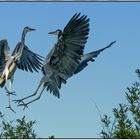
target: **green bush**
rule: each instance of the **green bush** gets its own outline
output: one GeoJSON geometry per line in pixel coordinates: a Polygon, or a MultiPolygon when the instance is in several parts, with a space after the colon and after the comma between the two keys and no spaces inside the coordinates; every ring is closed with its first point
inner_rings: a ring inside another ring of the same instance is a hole
{"type": "Polygon", "coordinates": [[[134,83],[133,83],[131,87],[127,87],[127,91],[125,92],[127,103],[128,104],[119,104],[119,107],[113,109],[114,120],[112,121],[110,116],[104,115],[101,121],[103,125],[103,127],[101,131],[101,137],[104,138],[140,138],[140,70],[136,70],[136,72],[138,76],[139,80],[134,83]]]}
{"type": "Polygon", "coordinates": [[[17,139],[25,138],[27,139],[32,138],[36,138],[37,135],[36,134],[33,129],[33,125],[37,122],[33,121],[31,121],[26,123],[25,118],[25,116],[24,116],[20,119],[16,119],[16,121],[12,121],[8,122],[4,119],[4,115],[0,112],[0,118],[2,119],[0,128],[1,128],[0,138],[10,138],[14,139],[19,138],[17,139]]]}

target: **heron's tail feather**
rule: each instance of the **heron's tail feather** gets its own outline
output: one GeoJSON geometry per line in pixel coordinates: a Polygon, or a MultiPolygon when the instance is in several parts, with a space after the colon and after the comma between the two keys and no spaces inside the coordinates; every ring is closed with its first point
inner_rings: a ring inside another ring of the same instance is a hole
{"type": "Polygon", "coordinates": [[[81,71],[87,66],[89,61],[95,62],[93,61],[95,61],[94,57],[95,58],[103,51],[108,48],[112,46],[116,41],[111,42],[108,46],[107,46],[103,48],[96,51],[91,52],[84,55],[83,56],[81,59],[81,61],[75,72],[75,74],[79,73],[81,71]]]}
{"type": "Polygon", "coordinates": [[[50,92],[50,93],[54,93],[52,94],[59,98],[60,96],[59,89],[60,91],[62,83],[65,84],[66,84],[67,77],[63,74],[61,73],[57,73],[57,74],[50,76],[49,79],[46,77],[45,76],[44,82],[44,86],[46,86],[46,90],[50,92]]]}

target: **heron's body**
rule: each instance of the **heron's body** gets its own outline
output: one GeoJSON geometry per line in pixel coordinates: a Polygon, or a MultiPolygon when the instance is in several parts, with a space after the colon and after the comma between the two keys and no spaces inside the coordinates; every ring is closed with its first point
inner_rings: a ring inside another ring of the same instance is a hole
{"type": "Polygon", "coordinates": [[[4,40],[0,40],[0,87],[4,87],[7,81],[7,80],[11,80],[10,81],[9,91],[6,87],[8,93],[10,94],[10,90],[13,82],[14,76],[14,74],[17,68],[23,70],[32,72],[34,71],[38,72],[40,69],[42,65],[42,61],[43,61],[41,56],[31,51],[25,44],[25,37],[27,33],[28,32],[36,30],[29,27],[25,27],[23,30],[21,38],[21,42],[17,43],[17,44],[12,54],[10,54],[7,40],[3,39],[4,40]]]}
{"type": "Polygon", "coordinates": [[[58,39],[54,46],[48,54],[45,59],[45,61],[42,67],[42,71],[43,75],[35,92],[31,95],[19,100],[15,100],[22,106],[26,106],[31,103],[39,99],[45,89],[51,93],[59,98],[60,96],[59,90],[61,89],[61,85],[66,83],[67,79],[78,73],[84,69],[88,64],[89,61],[94,61],[94,58],[98,56],[98,54],[107,48],[111,47],[114,42],[111,43],[106,47],[102,49],[85,54],[84,53],[85,44],[86,44],[88,38],[89,30],[89,19],[84,15],[80,16],[80,14],[75,14],[70,20],[66,26],[65,27],[63,31],[59,29],[53,32],[48,33],[57,35],[58,39]],[[42,85],[42,89],[38,97],[33,100],[32,100],[25,104],[23,101],[24,100],[36,95],[42,85]]]}
{"type": "Polygon", "coordinates": [[[17,44],[12,54],[9,53],[9,49],[7,40],[1,40],[0,43],[0,59],[1,57],[0,66],[1,67],[0,74],[0,87],[3,87],[6,83],[7,80],[13,80],[13,77],[15,72],[17,68],[28,71],[33,72],[33,70],[37,71],[37,73],[39,68],[40,70],[41,64],[41,60],[42,62],[41,56],[38,55],[29,50],[29,49],[25,44],[25,37],[27,33],[27,32],[31,31],[35,30],[34,29],[27,27],[25,27],[22,33],[21,42],[17,43],[17,44]]]}

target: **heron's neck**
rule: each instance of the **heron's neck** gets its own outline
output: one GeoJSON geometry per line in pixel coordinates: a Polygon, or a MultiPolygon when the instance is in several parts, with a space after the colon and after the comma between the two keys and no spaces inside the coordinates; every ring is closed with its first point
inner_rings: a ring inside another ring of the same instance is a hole
{"type": "Polygon", "coordinates": [[[27,32],[24,30],[23,30],[21,39],[21,43],[23,43],[24,45],[25,41],[25,37],[27,32]]]}

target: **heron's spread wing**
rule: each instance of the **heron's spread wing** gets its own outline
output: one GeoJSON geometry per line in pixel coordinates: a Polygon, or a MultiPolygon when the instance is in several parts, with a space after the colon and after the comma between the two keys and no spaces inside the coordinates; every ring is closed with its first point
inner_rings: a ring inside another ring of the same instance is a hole
{"type": "Polygon", "coordinates": [[[0,74],[2,72],[8,59],[10,55],[9,50],[11,49],[9,49],[7,40],[3,39],[5,40],[1,40],[0,43],[0,74]]]}
{"type": "Polygon", "coordinates": [[[107,46],[103,48],[96,51],[91,52],[84,55],[82,57],[81,61],[74,74],[76,74],[83,70],[87,65],[88,67],[88,62],[90,61],[94,62],[95,61],[94,57],[95,58],[103,51],[108,48],[112,46],[116,41],[111,42],[108,46],[107,46]]]}
{"type": "MultiPolygon", "coordinates": [[[[39,71],[42,65],[43,57],[33,52],[25,45],[23,49],[22,55],[21,56],[19,60],[18,62],[17,60],[17,64],[18,68],[23,70],[32,72],[34,71],[38,72],[38,69],[39,71]]],[[[17,53],[20,45],[20,43],[18,43],[15,50],[14,49],[13,55],[16,54],[16,51],[17,53]]]]}
{"type": "Polygon", "coordinates": [[[47,90],[53,91],[53,94],[59,97],[59,90],[57,90],[61,88],[61,83],[66,83],[66,80],[73,75],[76,69],[80,62],[81,57],[83,54],[84,49],[86,41],[87,41],[89,30],[89,20],[86,15],[80,16],[80,14],[75,14],[68,23],[64,29],[62,35],[58,40],[54,47],[46,58],[46,62],[42,69],[43,69],[45,75],[46,74],[47,76],[47,65],[49,64],[54,71],[52,75],[49,80],[47,90]]]}

